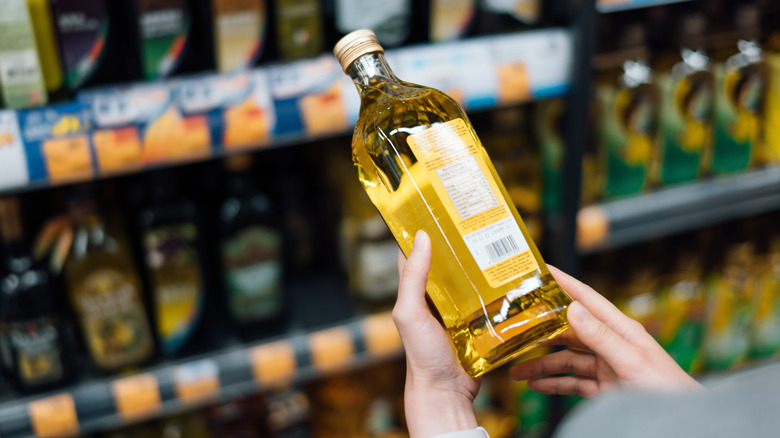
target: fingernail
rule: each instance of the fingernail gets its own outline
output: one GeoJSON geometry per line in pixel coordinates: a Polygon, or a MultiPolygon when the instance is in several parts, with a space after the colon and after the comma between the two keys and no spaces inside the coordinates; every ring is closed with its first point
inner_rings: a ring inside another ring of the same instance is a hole
{"type": "Polygon", "coordinates": [[[577,301],[573,301],[568,307],[567,314],[568,319],[575,322],[579,324],[585,323],[590,316],[589,312],[582,304],[577,301]]]}
{"type": "Polygon", "coordinates": [[[413,244],[414,247],[418,246],[422,247],[428,244],[430,241],[429,237],[426,232],[421,229],[416,232],[413,244]]]}

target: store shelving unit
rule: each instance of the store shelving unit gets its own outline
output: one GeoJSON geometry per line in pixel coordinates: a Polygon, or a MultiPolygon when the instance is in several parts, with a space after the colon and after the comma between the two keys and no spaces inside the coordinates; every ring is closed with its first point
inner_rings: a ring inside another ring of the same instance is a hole
{"type": "Polygon", "coordinates": [[[306,381],[327,374],[398,356],[402,353],[401,342],[389,312],[353,318],[321,329],[288,333],[280,338],[256,344],[239,346],[203,356],[167,363],[133,374],[89,381],[64,390],[0,403],[0,436],[13,438],[62,436],[90,433],[123,424],[166,415],[263,390],[306,381]]]}

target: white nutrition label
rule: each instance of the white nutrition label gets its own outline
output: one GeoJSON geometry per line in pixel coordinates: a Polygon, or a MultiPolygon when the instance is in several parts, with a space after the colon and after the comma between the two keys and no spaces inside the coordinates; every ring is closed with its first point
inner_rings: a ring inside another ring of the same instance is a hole
{"type": "Polygon", "coordinates": [[[438,169],[436,171],[449,197],[452,201],[462,221],[500,205],[490,185],[473,155],[469,157],[438,169]]]}

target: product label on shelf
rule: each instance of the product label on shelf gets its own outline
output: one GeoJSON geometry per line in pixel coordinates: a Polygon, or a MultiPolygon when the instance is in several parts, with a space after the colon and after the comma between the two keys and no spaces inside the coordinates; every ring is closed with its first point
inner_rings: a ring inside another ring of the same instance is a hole
{"type": "Polygon", "coordinates": [[[466,245],[491,286],[498,287],[515,278],[526,274],[538,268],[536,261],[524,236],[501,193],[486,164],[477,139],[463,119],[456,119],[432,127],[408,137],[407,142],[417,158],[425,167],[431,183],[464,240],[466,245]]]}
{"type": "Polygon", "coordinates": [[[52,2],[53,19],[56,25],[66,83],[70,89],[76,89],[89,80],[102,57],[109,26],[109,19],[105,2],[101,1],[84,2],[83,0],[58,0],[52,2]]]}
{"type": "Polygon", "coordinates": [[[334,327],[334,328],[323,330],[313,333],[309,337],[309,346],[313,365],[323,371],[332,371],[348,364],[354,353],[354,345],[350,331],[345,327],[334,327]]]}
{"type": "Polygon", "coordinates": [[[127,421],[132,421],[149,417],[160,411],[162,406],[158,382],[155,376],[151,373],[145,373],[129,377],[122,378],[115,380],[112,384],[112,390],[116,407],[119,414],[127,421]]]}
{"type": "Polygon", "coordinates": [[[297,366],[296,353],[291,343],[286,340],[281,340],[254,347],[249,351],[249,359],[252,367],[254,379],[263,385],[277,385],[282,386],[288,383],[294,378],[297,366]]]}
{"type": "Polygon", "coordinates": [[[150,274],[154,299],[157,330],[163,354],[174,355],[190,339],[200,322],[204,304],[204,287],[201,275],[201,262],[196,244],[198,237],[198,229],[192,222],[156,227],[145,231],[143,236],[146,264],[150,274]]]}
{"type": "Polygon", "coordinates": [[[60,327],[56,320],[50,318],[43,317],[21,322],[9,322],[0,324],[0,334],[4,355],[10,354],[10,358],[3,358],[12,361],[10,369],[14,371],[16,375],[24,385],[29,386],[41,385],[56,382],[62,379],[64,372],[60,347],[60,327]]]}
{"type": "Polygon", "coordinates": [[[169,0],[165,1],[141,0],[138,4],[138,18],[139,34],[141,38],[141,56],[144,74],[146,78],[151,79],[165,77],[171,74],[178,65],[184,52],[188,37],[192,20],[188,4],[185,0],[169,0]]]}
{"type": "Polygon", "coordinates": [[[12,111],[0,111],[0,188],[7,188],[23,186],[29,183],[29,179],[27,159],[21,136],[16,112],[12,111]]]}
{"type": "Polygon", "coordinates": [[[42,105],[46,102],[47,97],[37,53],[32,23],[26,0],[0,0],[0,10],[4,11],[0,19],[0,84],[4,106],[12,108],[42,105]]]}
{"type": "Polygon", "coordinates": [[[88,179],[94,175],[90,142],[90,120],[88,108],[78,103],[66,103],[43,108],[20,111],[19,116],[21,130],[25,145],[30,179],[34,181],[48,179],[54,182],[65,182],[88,179]]]}
{"type": "Polygon", "coordinates": [[[367,351],[377,355],[392,354],[402,351],[403,347],[401,340],[391,314],[385,313],[367,316],[363,322],[364,343],[367,351]]]}
{"type": "Polygon", "coordinates": [[[79,423],[74,401],[70,394],[59,394],[30,402],[28,406],[29,410],[30,421],[32,425],[33,432],[39,437],[45,438],[50,437],[73,436],[79,434],[79,423]]]}
{"type": "Polygon", "coordinates": [[[343,94],[342,88],[345,83],[342,79],[343,73],[340,66],[333,56],[325,55],[318,58],[270,68],[270,79],[277,119],[277,133],[282,134],[298,134],[319,135],[331,133],[345,132],[349,129],[348,115],[341,98],[343,94]]]}
{"type": "Polygon", "coordinates": [[[219,371],[217,363],[212,360],[206,359],[178,366],[173,369],[173,376],[176,395],[179,400],[185,403],[198,403],[211,398],[216,398],[219,394],[219,371]]]}
{"type": "Polygon", "coordinates": [[[335,23],[339,32],[346,33],[359,29],[368,28],[374,31],[380,44],[386,47],[397,46],[405,42],[411,32],[412,5],[410,0],[398,0],[394,1],[378,0],[336,0],[335,5],[335,23]]]}
{"type": "Polygon", "coordinates": [[[239,0],[225,1],[211,1],[214,18],[214,24],[215,44],[218,70],[225,72],[248,67],[253,63],[262,49],[267,17],[265,0],[239,0]]]}
{"type": "Polygon", "coordinates": [[[268,144],[271,140],[275,124],[275,117],[267,73],[262,70],[254,70],[250,72],[240,72],[232,74],[211,75],[177,80],[175,94],[177,102],[185,120],[191,120],[190,124],[195,124],[194,120],[201,120],[196,124],[209,128],[208,134],[214,147],[222,147],[227,150],[235,150],[258,147],[268,144]]]}

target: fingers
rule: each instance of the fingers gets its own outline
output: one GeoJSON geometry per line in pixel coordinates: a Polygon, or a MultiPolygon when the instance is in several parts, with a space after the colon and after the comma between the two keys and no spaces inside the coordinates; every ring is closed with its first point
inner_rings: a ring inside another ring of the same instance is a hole
{"type": "Polygon", "coordinates": [[[613,304],[606,298],[590,287],[553,266],[548,265],[549,270],[559,284],[573,300],[580,302],[594,316],[622,336],[634,339],[642,334],[637,333],[638,325],[630,318],[624,314],[613,304]]]}
{"type": "Polygon", "coordinates": [[[637,353],[637,348],[597,318],[579,301],[574,301],[568,306],[567,314],[571,327],[578,339],[592,351],[602,358],[617,372],[622,369],[635,369],[642,364],[637,363],[640,357],[637,353]]]}
{"type": "Polygon", "coordinates": [[[544,356],[531,359],[521,363],[511,368],[509,372],[512,378],[516,380],[522,380],[531,379],[543,376],[571,373],[586,377],[596,377],[597,365],[597,359],[595,355],[589,353],[577,352],[570,350],[565,350],[544,356]]]}
{"type": "Polygon", "coordinates": [[[570,328],[565,331],[559,335],[543,343],[543,345],[548,347],[551,346],[567,346],[575,349],[589,351],[590,349],[578,339],[576,335],[571,328],[570,328]]]}
{"type": "Polygon", "coordinates": [[[398,258],[400,278],[398,296],[393,312],[393,317],[400,331],[410,321],[421,321],[427,318],[433,318],[428,310],[425,300],[425,294],[428,274],[431,263],[431,241],[425,232],[420,229],[415,236],[414,245],[406,261],[401,253],[398,258]]]}
{"type": "Polygon", "coordinates": [[[600,392],[599,384],[595,379],[577,376],[564,376],[562,377],[548,377],[530,380],[528,382],[528,388],[534,391],[545,394],[572,395],[576,395],[587,398],[594,396],[600,392]]]}

